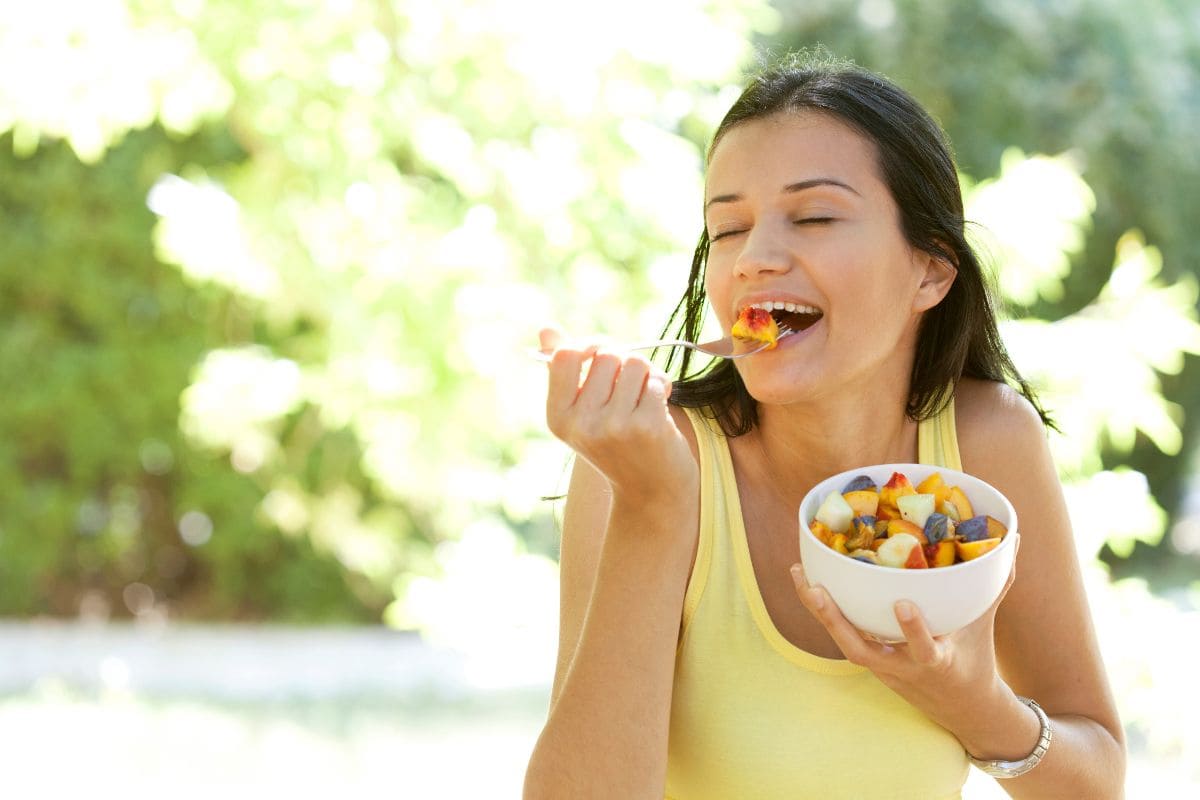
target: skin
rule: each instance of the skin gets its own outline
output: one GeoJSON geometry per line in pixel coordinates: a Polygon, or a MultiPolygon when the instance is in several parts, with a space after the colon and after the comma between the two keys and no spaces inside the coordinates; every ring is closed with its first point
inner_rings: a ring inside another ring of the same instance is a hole
{"type": "MultiPolygon", "coordinates": [[[[874,144],[832,116],[804,112],[751,121],[730,129],[713,152],[706,185],[706,226],[712,239],[705,286],[716,316],[728,331],[742,306],[757,299],[785,299],[820,307],[824,316],[809,331],[782,339],[779,347],[736,362],[748,389],[760,404],[760,426],[729,441],[755,574],[769,614],[784,638],[812,653],[864,665],[907,701],[958,737],[967,751],[980,758],[1016,760],[1029,755],[1040,733],[1037,718],[1015,695],[1034,697],[1052,718],[1054,741],[1040,766],[1024,776],[1000,782],[1013,797],[1121,797],[1125,763],[1123,735],[1092,627],[1066,508],[1041,422],[1030,405],[1007,386],[965,378],[956,391],[958,436],[964,469],[997,487],[1012,501],[1021,522],[1018,556],[1005,593],[983,617],[958,632],[934,638],[906,602],[894,609],[909,643],[889,647],[871,640],[849,625],[822,588],[809,586],[797,561],[794,512],[809,489],[826,476],[865,463],[917,461],[917,425],[904,414],[920,316],[943,299],[955,277],[955,267],[908,245],[899,227],[897,207],[879,173],[874,144]]],[[[547,407],[549,428],[580,455],[569,492],[563,530],[560,651],[548,720],[530,761],[526,797],[662,797],[674,658],[684,594],[698,543],[698,472],[694,434],[682,412],[668,405],[669,380],[639,356],[605,352],[593,343],[566,343],[557,330],[545,330],[541,345],[553,351],[547,407]]]]}

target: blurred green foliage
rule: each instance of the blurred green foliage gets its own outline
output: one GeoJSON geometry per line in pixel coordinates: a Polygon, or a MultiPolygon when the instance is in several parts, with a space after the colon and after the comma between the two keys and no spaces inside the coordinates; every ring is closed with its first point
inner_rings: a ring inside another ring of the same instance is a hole
{"type": "MultiPolygon", "coordinates": [[[[7,131],[0,183],[10,190],[1,224],[8,247],[3,264],[6,374],[24,380],[0,414],[9,458],[0,523],[0,613],[167,613],[202,618],[379,619],[394,599],[440,575],[445,542],[514,531],[545,554],[557,546],[544,494],[562,469],[562,453],[544,437],[536,385],[517,395],[505,377],[539,375],[523,355],[533,331],[554,309],[578,328],[656,329],[666,309],[647,309],[653,260],[679,251],[680,207],[657,202],[663,178],[698,196],[698,154],[673,128],[708,129],[718,102],[712,93],[743,57],[760,3],[723,0],[706,9],[663,7],[660,21],[687,25],[704,53],[661,47],[658,27],[626,31],[624,51],[613,52],[613,36],[638,5],[581,11],[545,3],[270,2],[199,0],[74,3],[58,0],[0,15],[0,52],[23,68],[0,80],[0,132],[7,131]],[[601,34],[582,43],[545,35],[554,25],[601,34]]],[[[396,605],[388,618],[405,625],[413,612],[396,605]]]]}
{"type": "Polygon", "coordinates": [[[274,535],[248,513],[262,498],[252,479],[229,468],[228,462],[190,446],[179,430],[179,398],[204,352],[245,336],[236,323],[250,315],[229,292],[191,284],[155,259],[150,238],[156,220],[145,204],[146,193],[163,170],[183,161],[198,163],[235,163],[243,154],[222,130],[214,128],[184,140],[172,140],[156,127],[127,135],[94,166],[83,164],[63,142],[46,142],[33,157],[14,157],[11,134],[0,141],[0,206],[3,210],[4,269],[0,271],[0,314],[6,322],[0,341],[0,373],[6,376],[0,427],[0,614],[77,614],[83,601],[122,609],[125,586],[142,582],[184,614],[232,618],[269,615],[283,619],[364,618],[362,606],[345,588],[338,564],[315,555],[308,540],[274,535]],[[184,514],[198,509],[221,534],[202,548],[183,542],[176,527],[184,514]]]}
{"type": "Polygon", "coordinates": [[[701,160],[707,137],[735,94],[754,39],[809,44],[817,39],[912,88],[946,123],[1009,269],[1005,292],[1023,318],[1008,329],[1015,348],[1035,339],[1022,364],[1049,392],[1075,402],[1072,435],[1058,454],[1083,493],[1121,485],[1139,512],[1118,530],[1089,524],[1087,557],[1106,539],[1124,548],[1161,537],[1164,520],[1138,473],[1111,471],[1135,445],[1152,454],[1182,452],[1180,385],[1161,382],[1198,348],[1194,285],[1184,280],[1199,246],[1185,234],[1197,156],[1184,136],[1196,116],[1195,33],[1159,4],[1135,13],[1114,0],[1091,0],[1031,13],[1017,3],[816,2],[774,10],[759,0],[645,3],[623,0],[594,8],[534,0],[373,1],[59,0],[0,14],[0,52],[23,69],[0,73],[0,287],[0,357],[7,390],[0,414],[0,614],[165,614],[212,619],[379,620],[403,626],[470,628],[474,639],[546,613],[558,537],[546,502],[560,482],[566,454],[542,430],[542,372],[523,355],[539,325],[550,319],[631,339],[656,335],[681,291],[700,224],[701,160]],[[1126,389],[1107,394],[1092,361],[1066,371],[1053,362],[1094,332],[1118,332],[1151,320],[1175,327],[1105,340],[1126,389]],[[1031,189],[1059,191],[1054,208],[1024,208],[1031,189]]]}

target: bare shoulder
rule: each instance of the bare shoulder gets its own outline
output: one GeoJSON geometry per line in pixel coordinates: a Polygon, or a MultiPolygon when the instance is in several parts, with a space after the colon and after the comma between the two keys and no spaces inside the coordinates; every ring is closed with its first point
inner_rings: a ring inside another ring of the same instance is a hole
{"type": "Polygon", "coordinates": [[[699,460],[698,447],[697,439],[695,430],[686,410],[684,408],[674,405],[668,405],[669,411],[675,424],[687,442],[692,453],[694,459],[699,460]]]}
{"type": "Polygon", "coordinates": [[[964,377],[960,382],[955,397],[955,410],[960,446],[973,447],[983,445],[988,450],[1002,448],[1004,443],[1027,444],[1030,440],[1045,441],[1047,430],[1033,404],[1017,390],[1004,383],[964,377]]]}
{"type": "Polygon", "coordinates": [[[959,384],[955,397],[955,418],[960,452],[965,470],[988,480],[988,474],[1014,476],[1026,473],[1034,465],[1043,470],[1054,472],[1049,453],[1046,427],[1032,403],[1015,389],[1002,383],[965,377],[959,384]]]}

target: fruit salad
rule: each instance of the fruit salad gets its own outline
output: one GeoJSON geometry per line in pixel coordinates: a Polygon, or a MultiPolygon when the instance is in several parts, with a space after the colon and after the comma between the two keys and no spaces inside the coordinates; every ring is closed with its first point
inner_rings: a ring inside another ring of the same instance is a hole
{"type": "Polygon", "coordinates": [[[770,312],[764,309],[755,307],[748,307],[742,310],[731,331],[731,335],[736,338],[751,341],[768,343],[767,349],[771,349],[776,346],[779,335],[779,327],[770,312]]]}
{"type": "Polygon", "coordinates": [[[809,527],[819,540],[836,551],[861,561],[884,566],[909,569],[938,568],[975,559],[997,547],[1007,533],[1006,526],[991,516],[974,514],[971,504],[959,487],[946,485],[940,473],[933,473],[915,488],[904,473],[895,472],[882,488],[866,475],[855,476],[840,492],[831,492],[823,499],[809,527]]]}

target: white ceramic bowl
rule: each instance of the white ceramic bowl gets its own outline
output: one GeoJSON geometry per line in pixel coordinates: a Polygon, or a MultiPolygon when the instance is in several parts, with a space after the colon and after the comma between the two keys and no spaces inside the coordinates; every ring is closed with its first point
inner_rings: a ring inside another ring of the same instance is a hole
{"type": "Polygon", "coordinates": [[[799,540],[801,560],[809,585],[822,585],[847,619],[860,630],[886,641],[903,641],[905,637],[895,616],[894,603],[905,598],[920,607],[933,636],[951,633],[979,618],[997,598],[1006,581],[1012,566],[1017,519],[1011,503],[994,487],[965,473],[930,465],[899,463],[867,466],[840,473],[821,482],[804,497],[799,510],[800,529],[799,540]],[[809,527],[822,501],[830,491],[840,491],[855,475],[869,475],[881,488],[895,471],[905,474],[914,487],[935,471],[941,473],[946,485],[961,487],[976,514],[990,514],[1009,529],[999,546],[976,559],[944,567],[925,569],[901,569],[862,562],[835,551],[817,539],[809,527]]]}

